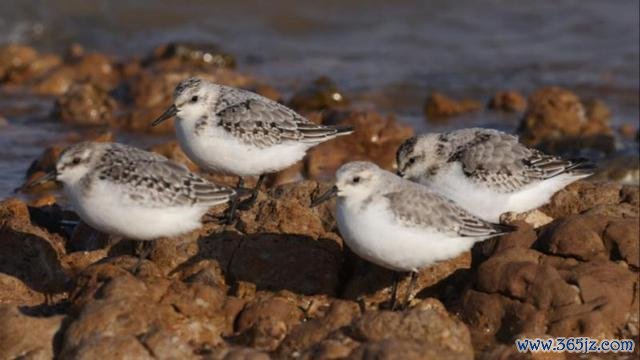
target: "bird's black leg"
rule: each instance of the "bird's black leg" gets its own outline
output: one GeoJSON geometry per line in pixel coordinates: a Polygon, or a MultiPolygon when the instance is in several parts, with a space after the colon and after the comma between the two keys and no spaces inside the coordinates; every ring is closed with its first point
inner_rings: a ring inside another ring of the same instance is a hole
{"type": "MultiPolygon", "coordinates": [[[[229,207],[226,222],[227,226],[228,225],[234,224],[236,211],[238,207],[239,197],[237,194],[232,200],[229,207]]],[[[236,188],[237,191],[240,192],[244,185],[244,178],[242,177],[238,177],[238,182],[236,188]]]]}
{"type": "Polygon", "coordinates": [[[410,274],[410,282],[408,288],[406,292],[404,302],[402,307],[406,309],[413,298],[412,294],[417,280],[417,274],[415,271],[411,271],[410,274]]]}
{"type": "Polygon", "coordinates": [[[149,255],[152,249],[152,246],[151,241],[137,241],[138,262],[137,260],[137,262],[132,270],[132,274],[137,274],[142,264],[143,260],[145,260],[149,255]]]}
{"type": "Polygon", "coordinates": [[[397,296],[398,285],[401,279],[400,273],[396,272],[394,272],[393,279],[393,284],[391,294],[391,310],[394,311],[398,305],[397,296]]]}
{"type": "Polygon", "coordinates": [[[256,184],[252,191],[252,193],[251,197],[242,203],[242,209],[245,210],[250,209],[254,204],[257,199],[258,194],[261,187],[267,175],[263,174],[261,175],[260,175],[256,184]]]}

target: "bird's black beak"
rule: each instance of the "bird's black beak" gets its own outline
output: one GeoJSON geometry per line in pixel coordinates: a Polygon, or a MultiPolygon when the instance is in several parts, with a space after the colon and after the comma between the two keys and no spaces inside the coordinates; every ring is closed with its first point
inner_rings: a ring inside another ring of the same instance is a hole
{"type": "Polygon", "coordinates": [[[177,106],[176,108],[175,104],[169,107],[165,112],[152,122],[152,126],[156,126],[163,122],[164,121],[176,115],[178,111],[177,106]]]}
{"type": "Polygon", "coordinates": [[[54,170],[37,179],[34,180],[26,184],[25,183],[24,189],[31,189],[41,185],[48,182],[57,180],[57,172],[54,170]]]}
{"type": "Polygon", "coordinates": [[[404,172],[400,170],[397,170],[396,174],[400,177],[404,177],[404,172]]]}
{"type": "Polygon", "coordinates": [[[333,186],[328,190],[324,193],[316,198],[311,202],[311,207],[315,207],[324,202],[334,197],[338,194],[338,190],[337,186],[333,186]]]}

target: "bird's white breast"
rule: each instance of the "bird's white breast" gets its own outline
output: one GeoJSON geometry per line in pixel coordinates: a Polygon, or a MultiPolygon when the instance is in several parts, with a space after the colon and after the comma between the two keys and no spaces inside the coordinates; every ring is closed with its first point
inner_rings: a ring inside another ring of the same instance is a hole
{"type": "Polygon", "coordinates": [[[135,240],[152,240],[162,237],[168,237],[180,235],[194,230],[201,226],[201,217],[207,211],[207,207],[195,206],[148,207],[143,203],[136,203],[123,192],[123,188],[107,181],[97,180],[91,187],[89,191],[83,193],[77,184],[71,185],[65,185],[65,191],[74,208],[86,223],[102,232],[135,240]]]}
{"type": "Polygon", "coordinates": [[[453,237],[434,231],[423,229],[407,227],[396,221],[388,208],[388,203],[384,200],[377,198],[363,207],[362,202],[339,198],[337,204],[337,219],[340,232],[347,245],[357,254],[361,257],[383,267],[398,271],[414,271],[433,264],[439,261],[450,259],[471,248],[474,242],[473,238],[453,237]]]}
{"type": "Polygon", "coordinates": [[[248,144],[232,136],[221,128],[211,125],[198,134],[186,121],[176,120],[176,134],[182,149],[192,161],[205,170],[222,172],[240,176],[254,176],[279,171],[302,159],[309,147],[314,144],[290,142],[275,145],[262,148],[248,144]]]}

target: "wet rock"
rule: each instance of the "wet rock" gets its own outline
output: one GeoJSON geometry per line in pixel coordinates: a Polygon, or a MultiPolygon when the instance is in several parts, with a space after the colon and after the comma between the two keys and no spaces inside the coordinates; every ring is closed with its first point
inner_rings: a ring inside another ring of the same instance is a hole
{"type": "Polygon", "coordinates": [[[602,182],[607,181],[615,181],[621,184],[638,186],[640,183],[640,158],[636,155],[620,155],[598,162],[598,168],[595,174],[588,179],[602,182]]]}
{"type": "Polygon", "coordinates": [[[387,311],[367,312],[359,319],[353,323],[349,332],[353,338],[364,343],[361,347],[355,350],[351,356],[355,358],[367,358],[376,354],[392,354],[394,350],[400,350],[404,344],[409,346],[409,354],[415,355],[415,358],[462,359],[473,359],[473,351],[469,332],[465,325],[449,315],[443,305],[434,299],[427,299],[414,308],[405,312],[393,312],[387,311]],[[420,357],[419,354],[428,354],[428,357],[420,357]]]}
{"type": "Polygon", "coordinates": [[[348,104],[348,101],[332,80],[327,77],[320,77],[312,82],[312,83],[294,94],[289,102],[289,106],[297,111],[302,111],[306,112],[311,111],[317,111],[344,106],[348,104]]]}
{"type": "Polygon", "coordinates": [[[456,100],[438,92],[434,92],[429,95],[423,108],[428,120],[436,121],[463,114],[476,111],[482,108],[481,102],[470,99],[456,100]]]}
{"type": "Polygon", "coordinates": [[[541,147],[550,152],[555,153],[569,152],[584,148],[591,148],[608,153],[614,151],[614,141],[609,124],[610,112],[602,102],[594,101],[583,104],[577,95],[565,89],[557,87],[549,87],[538,90],[531,95],[528,102],[529,104],[521,122],[519,130],[522,141],[529,145],[541,147]]]}
{"type": "Polygon", "coordinates": [[[618,133],[624,138],[630,140],[637,139],[637,135],[639,130],[634,125],[629,123],[625,123],[625,124],[620,125],[618,129],[618,133]]]}
{"type": "Polygon", "coordinates": [[[386,117],[370,112],[336,111],[327,113],[322,120],[323,123],[333,125],[349,125],[355,127],[355,133],[337,138],[312,148],[305,159],[306,176],[312,179],[327,180],[332,179],[336,169],[346,162],[358,160],[369,160],[388,170],[392,170],[395,165],[395,153],[399,145],[414,134],[412,128],[401,124],[392,117],[386,117]]]}
{"type": "Polygon", "coordinates": [[[40,317],[32,317],[24,314],[15,306],[4,304],[0,306],[0,358],[5,359],[50,359],[54,358],[54,338],[61,326],[64,316],[40,317]]]}
{"type": "Polygon", "coordinates": [[[7,81],[12,72],[21,71],[27,68],[32,62],[37,60],[38,54],[34,48],[27,46],[16,44],[11,44],[0,47],[0,83],[7,81]]]}
{"type": "Polygon", "coordinates": [[[56,100],[53,116],[65,123],[75,125],[108,125],[113,122],[114,116],[117,106],[116,102],[105,90],[94,84],[85,83],[72,85],[67,92],[56,100]]]}
{"type": "Polygon", "coordinates": [[[511,90],[509,91],[500,91],[496,93],[487,105],[489,109],[498,110],[508,112],[524,112],[527,106],[527,101],[523,95],[516,91],[511,90]]]}
{"type": "Polygon", "coordinates": [[[220,50],[218,46],[211,44],[184,42],[178,42],[161,45],[155,48],[150,56],[143,63],[147,66],[151,65],[158,66],[157,62],[162,62],[161,67],[165,69],[186,66],[208,68],[215,67],[234,68],[236,64],[235,58],[231,55],[220,50]]]}

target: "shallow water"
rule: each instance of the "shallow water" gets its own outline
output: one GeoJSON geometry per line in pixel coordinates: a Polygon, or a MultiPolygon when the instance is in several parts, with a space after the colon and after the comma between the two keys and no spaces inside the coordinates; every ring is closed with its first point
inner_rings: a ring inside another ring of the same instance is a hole
{"type": "MultiPolygon", "coordinates": [[[[456,97],[469,97],[486,100],[497,90],[514,89],[527,93],[543,85],[564,85],[586,98],[598,97],[612,107],[614,124],[637,123],[639,101],[639,2],[635,1],[564,0],[556,1],[493,0],[477,1],[322,1],[209,1],[199,0],[167,1],[137,0],[132,1],[30,0],[12,1],[0,0],[0,43],[15,41],[30,43],[41,49],[60,51],[71,42],[78,42],[88,48],[126,56],[143,54],[158,44],[176,39],[217,43],[238,57],[240,70],[256,75],[288,95],[319,75],[328,75],[355,100],[357,105],[395,113],[421,131],[431,128],[422,115],[422,104],[429,91],[435,89],[456,97]]],[[[4,196],[18,184],[30,162],[44,146],[62,139],[70,128],[43,120],[51,105],[50,101],[12,96],[0,99],[0,113],[9,119],[9,125],[0,130],[0,196],[4,196]]],[[[481,125],[512,129],[518,119],[490,112],[450,120],[440,128],[481,125]]],[[[137,143],[139,139],[125,138],[137,143]]]]}

